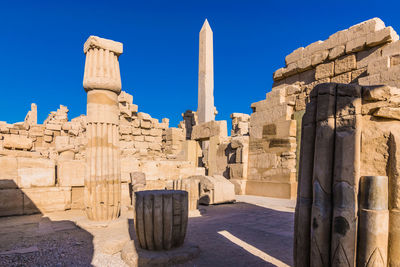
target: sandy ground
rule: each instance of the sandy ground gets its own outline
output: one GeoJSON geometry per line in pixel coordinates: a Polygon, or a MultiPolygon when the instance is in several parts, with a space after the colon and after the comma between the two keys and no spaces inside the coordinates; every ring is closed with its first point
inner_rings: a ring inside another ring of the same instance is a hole
{"type": "MultiPolygon", "coordinates": [[[[186,240],[199,245],[201,252],[198,258],[178,266],[292,266],[293,221],[295,201],[250,196],[237,196],[237,203],[212,206],[201,206],[202,217],[190,218],[188,228],[186,240]]],[[[133,238],[134,232],[132,216],[129,212],[117,223],[106,228],[92,228],[78,222],[84,220],[84,214],[80,211],[69,211],[41,215],[17,216],[0,218],[0,266],[126,266],[119,255],[125,241],[133,238]]]]}

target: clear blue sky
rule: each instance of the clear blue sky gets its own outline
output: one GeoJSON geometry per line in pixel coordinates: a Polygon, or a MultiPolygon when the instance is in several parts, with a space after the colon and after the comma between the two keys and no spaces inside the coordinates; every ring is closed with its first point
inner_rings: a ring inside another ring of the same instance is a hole
{"type": "Polygon", "coordinates": [[[285,56],[295,49],[321,39],[326,39],[331,34],[373,17],[379,17],[400,32],[400,1],[257,1],[253,0],[153,1],[1,1],[0,12],[0,86],[1,90],[0,105],[0,120],[12,123],[23,120],[32,102],[37,103],[40,123],[61,104],[68,106],[70,119],[86,112],[86,94],[82,87],[84,64],[83,44],[90,34],[123,42],[124,52],[120,58],[120,64],[123,90],[133,95],[134,103],[139,105],[139,110],[150,114],[156,118],[169,117],[171,126],[176,126],[181,119],[181,113],[188,109],[197,110],[198,33],[206,17],[209,21],[214,33],[215,104],[219,112],[216,119],[230,122],[229,115],[234,112],[251,113],[250,103],[265,99],[265,95],[271,88],[273,71],[283,66],[285,56]]]}

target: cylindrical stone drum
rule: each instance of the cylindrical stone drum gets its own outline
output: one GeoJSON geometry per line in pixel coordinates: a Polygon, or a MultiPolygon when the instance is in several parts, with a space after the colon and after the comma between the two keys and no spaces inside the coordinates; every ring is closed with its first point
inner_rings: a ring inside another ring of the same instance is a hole
{"type": "Polygon", "coordinates": [[[383,267],[387,266],[388,233],[389,227],[388,194],[388,176],[362,176],[360,183],[360,208],[359,231],[359,237],[357,266],[370,266],[383,267]]]}
{"type": "Polygon", "coordinates": [[[168,250],[182,245],[184,241],[186,234],[188,218],[188,192],[179,190],[152,190],[148,191],[143,191],[135,192],[136,203],[135,204],[135,224],[137,237],[141,248],[149,250],[168,250]]]}

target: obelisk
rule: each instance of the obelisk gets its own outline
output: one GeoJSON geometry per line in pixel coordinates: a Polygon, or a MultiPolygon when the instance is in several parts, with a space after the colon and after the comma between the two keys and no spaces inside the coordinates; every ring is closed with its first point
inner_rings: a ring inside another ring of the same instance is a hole
{"type": "Polygon", "coordinates": [[[93,36],[90,36],[84,45],[84,51],[86,58],[83,86],[87,94],[87,137],[86,162],[85,193],[84,197],[85,203],[85,209],[89,220],[104,221],[115,219],[119,216],[121,199],[120,157],[119,154],[119,132],[118,128],[119,120],[119,115],[118,96],[121,91],[121,82],[118,58],[123,53],[123,47],[122,43],[93,36]]]}
{"type": "Polygon", "coordinates": [[[214,96],[213,92],[214,88],[213,56],[213,33],[206,18],[199,35],[199,63],[198,86],[198,122],[202,123],[214,120],[216,111],[214,105],[214,96]]]}

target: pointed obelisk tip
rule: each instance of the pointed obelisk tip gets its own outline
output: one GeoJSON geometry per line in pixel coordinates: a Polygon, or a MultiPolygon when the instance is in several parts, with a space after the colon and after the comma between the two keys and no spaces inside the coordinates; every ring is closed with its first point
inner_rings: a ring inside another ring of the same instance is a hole
{"type": "Polygon", "coordinates": [[[211,30],[211,28],[207,19],[206,18],[201,29],[201,31],[207,29],[211,30]]]}

